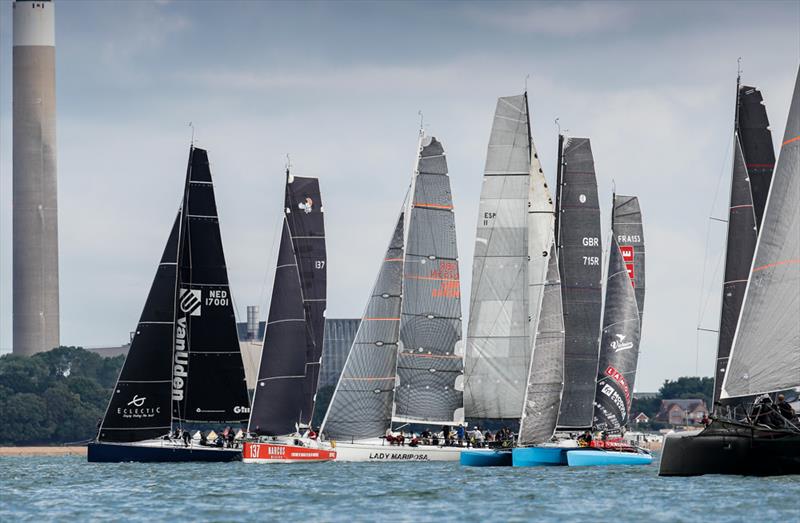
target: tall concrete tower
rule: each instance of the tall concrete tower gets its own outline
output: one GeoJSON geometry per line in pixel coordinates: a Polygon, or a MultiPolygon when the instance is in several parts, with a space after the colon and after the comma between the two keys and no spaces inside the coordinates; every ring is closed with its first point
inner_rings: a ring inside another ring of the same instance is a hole
{"type": "Polygon", "coordinates": [[[59,288],[58,265],[56,137],[55,52],[54,4],[48,0],[17,0],[13,5],[13,279],[13,354],[29,355],[59,346],[59,288]]]}

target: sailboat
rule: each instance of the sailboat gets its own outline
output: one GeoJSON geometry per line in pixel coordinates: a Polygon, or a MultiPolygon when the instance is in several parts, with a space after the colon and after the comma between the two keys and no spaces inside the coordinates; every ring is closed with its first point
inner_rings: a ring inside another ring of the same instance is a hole
{"type": "Polygon", "coordinates": [[[641,335],[641,314],[644,302],[644,242],[640,207],[636,196],[613,196],[612,207],[612,234],[608,260],[599,362],[596,383],[592,429],[604,433],[604,439],[590,442],[590,449],[567,451],[567,463],[571,466],[614,465],[643,465],[651,463],[653,458],[650,453],[621,441],[621,436],[630,421],[630,413],[641,335]]]}
{"type": "Polygon", "coordinates": [[[758,91],[751,87],[737,85],[737,114],[734,136],[734,157],[727,248],[725,291],[718,358],[720,364],[716,376],[722,408],[717,408],[710,424],[702,430],[671,434],[666,438],[659,470],[661,476],[687,476],[709,474],[759,475],[800,474],[800,419],[787,417],[772,406],[771,396],[781,391],[800,387],[800,246],[800,75],[798,69],[787,123],[778,161],[770,182],[768,173],[756,176],[752,168],[768,168],[747,155],[757,146],[759,135],[763,138],[768,124],[758,91]],[[741,269],[740,262],[752,255],[744,275],[745,282],[730,281],[729,277],[741,269]],[[751,247],[753,226],[758,232],[754,248],[751,247]],[[765,186],[769,186],[765,207],[761,208],[765,186]],[[755,114],[759,120],[745,122],[755,114]],[[727,329],[736,324],[731,337],[727,329]],[[753,397],[759,397],[755,406],[751,402],[753,397]],[[741,287],[744,282],[744,293],[738,297],[741,287]]]}
{"type": "Polygon", "coordinates": [[[249,438],[243,444],[243,460],[248,463],[279,463],[329,461],[335,458],[336,453],[330,446],[319,441],[310,425],[312,418],[322,350],[327,277],[324,220],[324,212],[317,178],[293,176],[287,167],[282,229],[271,302],[248,429],[249,438]]]}
{"type": "Polygon", "coordinates": [[[408,441],[391,430],[407,427],[449,427],[463,422],[463,357],[459,345],[461,333],[460,284],[453,206],[445,154],[442,144],[434,137],[420,133],[416,163],[410,188],[394,229],[357,333],[320,431],[335,443],[336,461],[458,461],[460,448],[445,445],[445,438],[433,435],[408,441]]]}
{"type": "Polygon", "coordinates": [[[197,439],[175,437],[177,431],[188,431],[193,425],[223,424],[236,425],[246,423],[250,407],[220,231],[212,179],[206,150],[191,146],[183,198],[128,352],[95,440],[88,445],[88,462],[241,461],[241,449],[202,445],[197,439]]]}
{"type": "MultiPolygon", "coordinates": [[[[527,94],[498,98],[488,147],[477,227],[465,366],[465,414],[467,418],[518,421],[522,413],[520,434],[526,433],[526,442],[547,441],[553,436],[563,387],[563,352],[564,334],[558,274],[554,242],[554,211],[553,204],[531,135],[527,94]]],[[[511,466],[512,460],[511,449],[487,449],[464,450],[461,454],[460,464],[470,466],[511,466]]]]}

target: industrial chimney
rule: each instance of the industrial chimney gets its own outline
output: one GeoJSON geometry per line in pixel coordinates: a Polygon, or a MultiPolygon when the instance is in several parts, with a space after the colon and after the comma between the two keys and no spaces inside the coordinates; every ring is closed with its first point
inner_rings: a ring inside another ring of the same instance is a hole
{"type": "Polygon", "coordinates": [[[13,354],[29,355],[59,346],[59,286],[58,263],[56,140],[54,4],[49,0],[17,0],[13,5],[13,244],[13,354]]]}

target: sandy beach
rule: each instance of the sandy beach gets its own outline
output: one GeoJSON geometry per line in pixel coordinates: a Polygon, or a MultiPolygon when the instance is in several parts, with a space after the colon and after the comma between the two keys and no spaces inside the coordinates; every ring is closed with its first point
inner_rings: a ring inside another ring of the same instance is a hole
{"type": "Polygon", "coordinates": [[[5,456],[63,456],[68,455],[85,456],[88,449],[84,446],[69,446],[51,447],[43,446],[41,447],[0,447],[0,457],[5,456]]]}

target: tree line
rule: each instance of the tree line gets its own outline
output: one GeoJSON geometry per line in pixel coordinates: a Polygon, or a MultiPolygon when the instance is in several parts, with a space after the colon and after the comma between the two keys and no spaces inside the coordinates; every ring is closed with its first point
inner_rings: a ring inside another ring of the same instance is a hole
{"type": "Polygon", "coordinates": [[[9,354],[0,357],[0,445],[46,445],[85,441],[95,437],[97,430],[97,422],[103,415],[112,389],[124,360],[124,356],[105,358],[81,348],[62,346],[47,352],[39,353],[29,357],[9,354]]]}

